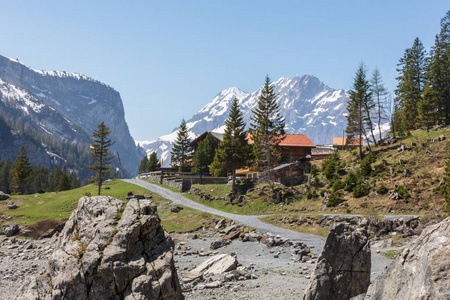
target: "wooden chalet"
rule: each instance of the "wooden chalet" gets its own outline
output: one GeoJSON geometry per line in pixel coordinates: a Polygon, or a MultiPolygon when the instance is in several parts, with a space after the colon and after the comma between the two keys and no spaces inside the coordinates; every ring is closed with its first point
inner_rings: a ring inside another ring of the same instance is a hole
{"type": "Polygon", "coordinates": [[[362,144],[360,145],[364,145],[364,143],[363,138],[361,138],[355,137],[351,138],[349,143],[347,143],[347,138],[345,137],[333,137],[332,143],[333,147],[334,148],[338,150],[351,149],[359,147],[360,143],[362,144]]]}
{"type": "Polygon", "coordinates": [[[224,134],[222,133],[213,132],[209,131],[206,131],[191,142],[191,146],[195,149],[193,150],[196,151],[198,146],[202,141],[206,139],[207,135],[210,134],[216,139],[218,144],[223,141],[223,138],[224,134]]]}

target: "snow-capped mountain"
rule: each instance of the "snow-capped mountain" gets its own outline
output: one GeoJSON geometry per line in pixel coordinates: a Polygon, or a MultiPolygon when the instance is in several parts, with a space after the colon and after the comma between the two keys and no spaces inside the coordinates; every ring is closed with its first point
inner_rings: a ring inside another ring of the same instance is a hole
{"type": "MultiPolygon", "coordinates": [[[[346,123],[345,115],[348,98],[348,92],[341,89],[337,90],[329,87],[322,82],[315,76],[307,75],[301,77],[297,75],[292,78],[281,78],[272,83],[275,92],[278,96],[277,102],[281,110],[281,115],[285,117],[286,133],[305,134],[316,144],[331,144],[333,136],[341,136],[346,123]]],[[[235,96],[239,101],[240,107],[244,115],[244,120],[249,126],[253,110],[257,104],[262,88],[250,94],[235,87],[220,92],[215,98],[186,122],[193,139],[206,131],[214,131],[223,132],[225,121],[228,117],[231,101],[235,96]]],[[[176,136],[176,128],[172,133],[150,142],[137,142],[149,153],[156,151],[158,156],[164,160],[164,165],[168,165],[170,158],[170,151],[176,136]]]]}
{"type": "Polygon", "coordinates": [[[111,131],[110,138],[117,143],[111,148],[113,154],[119,153],[122,162],[116,161],[115,165],[124,167],[130,175],[135,173],[144,153],[136,146],[129,132],[128,126],[125,121],[125,115],[122,101],[119,93],[110,86],[81,74],[57,71],[42,71],[33,69],[16,60],[0,56],[0,123],[0,127],[5,128],[0,134],[1,141],[9,135],[11,143],[7,145],[9,150],[0,149],[0,160],[16,158],[18,147],[26,140],[25,144],[39,152],[48,154],[35,157],[39,164],[49,167],[55,163],[54,157],[60,157],[59,163],[63,163],[76,170],[87,169],[89,145],[91,141],[90,136],[100,123],[104,121],[111,131]]]}

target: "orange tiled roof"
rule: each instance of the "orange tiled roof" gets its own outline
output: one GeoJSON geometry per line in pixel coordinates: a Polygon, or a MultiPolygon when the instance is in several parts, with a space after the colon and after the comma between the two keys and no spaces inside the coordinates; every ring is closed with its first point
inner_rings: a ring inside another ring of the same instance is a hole
{"type": "MultiPolygon", "coordinates": [[[[284,139],[279,145],[285,147],[308,147],[315,148],[316,146],[306,135],[302,134],[285,134],[285,138],[284,139]]],[[[253,144],[253,141],[250,134],[248,132],[247,135],[247,139],[249,144],[253,144]]]]}
{"type": "MultiPolygon", "coordinates": [[[[346,144],[346,138],[340,137],[333,137],[333,141],[332,142],[333,146],[345,146],[346,144]]],[[[361,140],[361,144],[363,145],[364,144],[363,139],[357,138],[358,137],[353,137],[350,141],[349,146],[359,146],[361,140]]]]}

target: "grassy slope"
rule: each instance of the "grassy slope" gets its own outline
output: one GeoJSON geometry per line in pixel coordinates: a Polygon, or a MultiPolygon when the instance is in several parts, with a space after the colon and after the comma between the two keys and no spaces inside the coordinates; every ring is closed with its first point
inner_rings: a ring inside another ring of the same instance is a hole
{"type": "MultiPolygon", "coordinates": [[[[373,188],[368,196],[360,198],[353,198],[351,193],[343,192],[343,197],[346,201],[343,206],[327,208],[323,213],[348,213],[368,215],[380,215],[385,214],[388,208],[399,214],[426,214],[442,208],[445,200],[435,190],[443,176],[446,159],[450,152],[450,129],[445,129],[428,133],[421,130],[412,132],[412,136],[399,141],[395,144],[387,146],[378,146],[373,149],[378,154],[372,167],[377,164],[381,164],[382,159],[388,161],[384,171],[374,177],[368,178],[368,182],[378,187],[383,183],[391,192],[395,185],[404,186],[412,196],[406,201],[398,201],[389,199],[388,195],[377,195],[373,188]],[[404,152],[398,152],[397,148],[404,144],[410,147],[412,141],[419,145],[404,152]],[[448,139],[444,141],[431,143],[430,140],[444,134],[448,139]],[[411,172],[411,176],[403,177],[405,167],[411,172]],[[389,167],[393,167],[395,171],[393,177],[389,173],[389,167]],[[398,164],[399,159],[403,159],[403,165],[398,164]],[[432,153],[426,154],[426,149],[430,149],[432,153]],[[425,143],[427,147],[420,147],[421,143],[425,143]]],[[[297,192],[288,206],[274,205],[270,194],[261,195],[253,192],[244,196],[248,203],[241,207],[229,204],[223,200],[205,200],[195,195],[185,194],[191,199],[211,207],[228,212],[239,214],[279,214],[283,215],[303,213],[310,213],[317,214],[319,208],[322,204],[322,196],[315,199],[306,199],[306,185],[300,185],[292,188],[297,192]]],[[[198,184],[194,186],[212,197],[223,196],[230,192],[230,188],[219,185],[202,185],[198,184]]],[[[348,151],[341,151],[340,156],[343,166],[350,167],[356,165],[354,155],[348,151]]],[[[314,188],[317,192],[329,189],[328,182],[323,175],[319,175],[321,186],[314,188]]],[[[316,161],[312,162],[320,167],[322,161],[316,161]]]]}
{"type": "MultiPolygon", "coordinates": [[[[77,208],[78,200],[86,194],[96,195],[97,187],[93,185],[88,185],[83,187],[69,191],[50,193],[32,195],[14,196],[9,200],[5,201],[0,202],[0,225],[5,225],[11,223],[16,223],[38,229],[46,223],[56,224],[66,221],[73,209],[77,208]],[[16,203],[19,207],[14,210],[8,210],[8,201],[16,203]],[[8,216],[12,217],[9,221],[6,220],[8,216]]],[[[103,185],[109,189],[102,189],[102,195],[111,196],[118,199],[124,200],[128,192],[131,191],[135,194],[151,195],[153,200],[158,206],[158,213],[166,230],[184,232],[193,230],[203,226],[203,220],[211,215],[186,207],[178,214],[170,212],[171,205],[170,201],[137,186],[117,180],[114,180],[103,185]]]]}

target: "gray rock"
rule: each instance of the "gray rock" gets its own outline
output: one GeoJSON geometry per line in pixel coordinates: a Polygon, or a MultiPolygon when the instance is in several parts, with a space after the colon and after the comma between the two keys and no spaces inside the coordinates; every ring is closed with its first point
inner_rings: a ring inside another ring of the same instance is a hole
{"type": "Polygon", "coordinates": [[[236,258],[230,255],[226,254],[218,254],[208,259],[199,265],[194,269],[190,272],[196,272],[205,275],[221,274],[235,269],[237,268],[238,263],[236,258]]]}
{"type": "Polygon", "coordinates": [[[9,195],[4,193],[5,192],[0,191],[0,200],[6,200],[10,198],[10,197],[9,195]]]}
{"type": "Polygon", "coordinates": [[[388,268],[385,272],[376,279],[369,287],[364,300],[399,299],[434,299],[439,300],[450,299],[450,218],[447,218],[439,223],[425,228],[422,233],[417,239],[413,240],[403,252],[388,268]]]}
{"type": "Polygon", "coordinates": [[[8,237],[12,236],[19,232],[19,225],[14,223],[15,224],[12,224],[6,227],[4,231],[5,235],[8,237]]]}
{"type": "Polygon", "coordinates": [[[323,251],[319,257],[316,266],[313,277],[308,286],[303,297],[304,300],[319,300],[323,299],[346,300],[365,292],[370,283],[371,254],[370,251],[369,235],[366,230],[360,228],[356,229],[348,224],[341,223],[331,229],[326,241],[323,251]]]}
{"type": "Polygon", "coordinates": [[[156,211],[156,207],[148,200],[131,199],[126,205],[119,220],[120,213],[123,208],[124,202],[110,197],[98,196],[81,198],[76,209],[71,215],[55,244],[56,249],[49,261],[49,270],[45,277],[36,280],[37,284],[25,283],[15,296],[19,299],[117,299],[121,298],[148,299],[183,299],[180,285],[174,264],[173,253],[174,243],[160,225],[160,220],[156,211]],[[51,286],[45,291],[40,288],[48,285],[51,286]],[[47,282],[41,282],[46,278],[47,282]]]}

